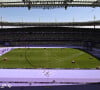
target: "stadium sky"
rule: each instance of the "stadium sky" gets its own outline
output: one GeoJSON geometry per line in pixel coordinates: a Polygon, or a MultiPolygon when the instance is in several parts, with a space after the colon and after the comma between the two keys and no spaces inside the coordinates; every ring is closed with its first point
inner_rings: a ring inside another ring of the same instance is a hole
{"type": "Polygon", "coordinates": [[[94,16],[95,16],[95,20],[100,20],[100,9],[99,7],[95,8],[89,7],[68,7],[66,11],[64,8],[48,9],[34,9],[34,8],[30,10],[29,10],[26,8],[0,8],[0,20],[1,22],[1,18],[2,16],[2,21],[12,21],[10,22],[14,21],[13,22],[17,21],[22,22],[67,22],[71,21],[69,22],[78,21],[89,21],[94,20],[94,16]]]}

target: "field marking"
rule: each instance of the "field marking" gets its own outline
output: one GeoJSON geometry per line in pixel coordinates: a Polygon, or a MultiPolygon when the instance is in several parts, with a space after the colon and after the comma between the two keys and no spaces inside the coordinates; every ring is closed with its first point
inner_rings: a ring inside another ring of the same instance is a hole
{"type": "Polygon", "coordinates": [[[0,49],[0,56],[1,56],[11,51],[12,50],[14,49],[10,47],[11,48],[7,47],[3,48],[5,47],[1,48],[0,49]]]}

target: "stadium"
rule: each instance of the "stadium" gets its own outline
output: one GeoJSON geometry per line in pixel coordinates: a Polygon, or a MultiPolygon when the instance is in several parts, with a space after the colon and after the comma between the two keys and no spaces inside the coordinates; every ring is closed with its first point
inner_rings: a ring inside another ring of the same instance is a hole
{"type": "Polygon", "coordinates": [[[77,28],[61,27],[30,27],[26,28],[13,28],[1,29],[0,32],[1,41],[0,41],[2,49],[1,47],[1,56],[0,61],[1,59],[0,67],[3,68],[95,68],[99,67],[100,64],[99,57],[94,54],[90,53],[96,48],[99,48],[100,42],[99,43],[100,39],[99,37],[100,35],[98,28],[97,30],[81,28],[77,28]],[[7,62],[6,65],[5,67],[5,62],[7,62]],[[23,63],[26,65],[21,65],[23,63]],[[72,62],[74,61],[75,63],[72,62]],[[38,63],[41,62],[40,64],[38,63]]]}
{"type": "MultiPolygon", "coordinates": [[[[39,90],[54,90],[56,89],[61,90],[59,89],[68,90],[66,89],[75,90],[81,90],[79,89],[86,90],[95,90],[93,89],[99,90],[100,88],[100,27],[96,29],[96,26],[100,26],[100,21],[95,21],[94,17],[94,21],[72,22],[19,22],[3,21],[1,16],[0,24],[1,28],[0,29],[0,89],[9,90],[29,90],[27,89],[34,90],[32,89],[39,90]]],[[[67,10],[67,7],[100,7],[100,2],[95,0],[88,0],[90,1],[85,0],[81,1],[82,0],[76,1],[78,0],[57,0],[53,1],[53,0],[49,1],[43,0],[38,1],[32,0],[14,0],[16,1],[1,0],[0,3],[0,7],[28,7],[28,10],[35,8],[49,9],[52,8],[59,8],[63,7],[67,10]]]]}
{"type": "Polygon", "coordinates": [[[37,26],[35,27],[31,27],[11,28],[1,28],[0,33],[0,39],[1,37],[0,44],[1,45],[0,52],[0,72],[2,73],[0,77],[1,83],[1,88],[7,87],[7,89],[15,89],[17,85],[17,89],[19,90],[22,86],[24,90],[25,88],[23,87],[30,88],[47,89],[48,85],[52,90],[54,88],[52,87],[59,88],[64,88],[67,84],[67,88],[78,88],[86,86],[86,90],[87,89],[91,87],[93,88],[96,87],[91,85],[94,83],[99,83],[100,79],[99,75],[100,63],[100,55],[99,50],[100,46],[100,40],[99,35],[100,37],[100,31],[99,29],[89,28],[83,28],[67,27],[63,27],[45,26],[47,27],[42,26],[42,27],[37,26]],[[89,75],[91,74],[92,76],[89,75]],[[77,76],[72,76],[75,75],[77,76]],[[40,88],[37,87],[39,86],[40,88]]]}

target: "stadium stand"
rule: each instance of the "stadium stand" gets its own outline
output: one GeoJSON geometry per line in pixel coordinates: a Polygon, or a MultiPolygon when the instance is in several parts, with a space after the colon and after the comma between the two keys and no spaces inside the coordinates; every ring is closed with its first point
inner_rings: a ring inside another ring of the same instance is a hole
{"type": "Polygon", "coordinates": [[[87,47],[93,47],[100,48],[100,31],[99,29],[87,28],[78,28],[62,27],[28,27],[26,28],[6,28],[0,29],[0,46],[25,46],[42,45],[75,45],[87,47]]]}

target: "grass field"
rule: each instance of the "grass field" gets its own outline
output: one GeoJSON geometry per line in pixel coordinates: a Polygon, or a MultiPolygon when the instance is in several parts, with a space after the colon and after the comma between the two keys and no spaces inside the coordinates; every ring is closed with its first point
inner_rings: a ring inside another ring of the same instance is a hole
{"type": "Polygon", "coordinates": [[[77,49],[65,48],[17,48],[19,49],[14,49],[11,51],[1,56],[0,57],[0,68],[97,68],[95,67],[100,66],[100,61],[94,57],[87,53],[83,51],[77,49]],[[73,60],[76,63],[72,63],[73,60]]]}

